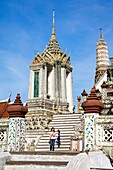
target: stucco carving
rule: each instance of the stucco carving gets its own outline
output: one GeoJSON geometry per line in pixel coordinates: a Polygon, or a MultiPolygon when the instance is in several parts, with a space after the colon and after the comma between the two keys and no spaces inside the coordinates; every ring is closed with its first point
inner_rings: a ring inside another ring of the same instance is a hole
{"type": "Polygon", "coordinates": [[[51,120],[51,118],[41,115],[37,117],[34,116],[26,118],[25,123],[26,121],[26,130],[31,130],[44,129],[48,129],[48,125],[51,120]]]}

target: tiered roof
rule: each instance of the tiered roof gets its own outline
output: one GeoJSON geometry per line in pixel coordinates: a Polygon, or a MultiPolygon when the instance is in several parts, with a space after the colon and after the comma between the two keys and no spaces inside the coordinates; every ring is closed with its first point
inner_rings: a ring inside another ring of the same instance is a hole
{"type": "Polygon", "coordinates": [[[54,61],[59,61],[64,64],[71,66],[70,59],[70,55],[66,55],[66,53],[62,51],[56,38],[55,30],[54,21],[54,10],[53,13],[53,21],[52,28],[52,32],[49,43],[42,54],[36,54],[36,55],[32,63],[33,64],[41,64],[47,62],[50,64],[56,62],[54,61]]]}

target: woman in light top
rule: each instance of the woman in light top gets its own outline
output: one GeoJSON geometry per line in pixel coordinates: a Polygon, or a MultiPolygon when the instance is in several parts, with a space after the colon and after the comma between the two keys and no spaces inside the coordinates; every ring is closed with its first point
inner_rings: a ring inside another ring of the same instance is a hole
{"type": "Polygon", "coordinates": [[[54,127],[52,127],[51,130],[49,138],[50,144],[50,151],[54,151],[54,147],[56,138],[56,135],[54,127]]]}

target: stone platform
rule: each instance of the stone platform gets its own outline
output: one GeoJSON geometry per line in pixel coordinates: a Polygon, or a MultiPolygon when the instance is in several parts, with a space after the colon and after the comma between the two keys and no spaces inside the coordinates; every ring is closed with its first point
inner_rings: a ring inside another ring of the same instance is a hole
{"type": "Polygon", "coordinates": [[[33,170],[112,170],[113,168],[110,163],[109,159],[100,151],[94,152],[89,152],[87,155],[85,152],[81,153],[76,152],[72,151],[44,151],[46,152],[41,151],[35,152],[30,152],[26,151],[24,152],[11,152],[6,154],[4,151],[1,155],[0,161],[1,160],[2,160],[4,154],[4,164],[2,165],[0,170],[28,170],[26,169],[33,170]]]}
{"type": "Polygon", "coordinates": [[[5,170],[20,170],[18,169],[24,170],[28,170],[26,169],[33,170],[65,170],[69,161],[75,156],[79,153],[75,152],[67,152],[63,151],[56,152],[58,151],[50,152],[51,151],[45,152],[29,152],[25,151],[27,152],[10,152],[11,156],[10,160],[7,160],[5,167],[5,170]]]}

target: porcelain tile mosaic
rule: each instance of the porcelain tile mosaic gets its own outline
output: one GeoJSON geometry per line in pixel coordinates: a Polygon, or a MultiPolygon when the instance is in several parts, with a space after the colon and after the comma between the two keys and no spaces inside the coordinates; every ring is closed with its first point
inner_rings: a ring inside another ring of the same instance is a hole
{"type": "Polygon", "coordinates": [[[96,138],[96,145],[97,145],[101,144],[102,140],[102,125],[100,124],[101,125],[96,125],[96,132],[95,130],[96,136],[95,134],[96,138]]]}
{"type": "Polygon", "coordinates": [[[84,119],[85,117],[85,131],[84,138],[85,142],[84,143],[85,147],[84,145],[85,149],[86,150],[93,150],[94,146],[94,122],[95,116],[96,118],[98,114],[85,114],[84,119]]]}
{"type": "Polygon", "coordinates": [[[109,123],[107,122],[112,123],[113,123],[113,116],[102,116],[100,117],[95,119],[95,123],[109,123]]]}
{"type": "Polygon", "coordinates": [[[9,124],[9,130],[8,145],[8,150],[13,151],[17,151],[22,150],[24,149],[25,139],[25,129],[24,131],[25,127],[25,123],[24,118],[11,118],[9,124]]]}

